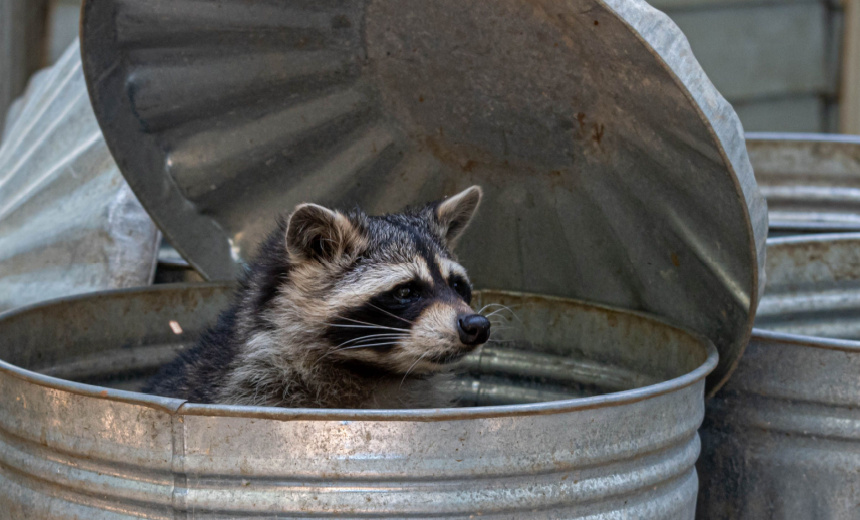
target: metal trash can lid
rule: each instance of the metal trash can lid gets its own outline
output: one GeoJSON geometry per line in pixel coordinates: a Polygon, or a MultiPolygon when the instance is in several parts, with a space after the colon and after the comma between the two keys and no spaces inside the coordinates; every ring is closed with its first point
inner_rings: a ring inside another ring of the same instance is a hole
{"type": "Polygon", "coordinates": [[[304,201],[383,212],[446,195],[474,183],[485,187],[485,205],[458,250],[477,285],[579,298],[663,315],[710,338],[720,350],[720,364],[707,381],[711,392],[727,378],[747,342],[760,291],[767,222],[766,205],[756,186],[737,116],[700,69],[682,33],[667,17],[640,0],[475,2],[402,0],[335,2],[192,1],[148,2],[109,0],[85,2],[82,25],[84,66],[93,105],[111,151],[132,188],[173,245],[208,279],[228,279],[272,225],[273,217],[304,201]]]}
{"type": "Polygon", "coordinates": [[[25,91],[10,108],[0,142],[0,312],[36,302],[100,290],[147,285],[152,282],[160,239],[158,230],[121,175],[105,143],[87,96],[78,42],[74,41],[54,65],[33,75],[25,91]]]}

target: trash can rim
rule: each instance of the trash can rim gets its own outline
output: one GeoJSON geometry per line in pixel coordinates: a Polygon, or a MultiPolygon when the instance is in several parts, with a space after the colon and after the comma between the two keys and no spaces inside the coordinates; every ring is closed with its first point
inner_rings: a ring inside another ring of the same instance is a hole
{"type": "Polygon", "coordinates": [[[768,238],[767,243],[768,246],[776,246],[784,244],[811,243],[822,242],[833,243],[831,242],[845,241],[860,240],[860,231],[851,232],[846,231],[842,232],[822,233],[792,235],[768,238]]]}
{"type": "Polygon", "coordinates": [[[832,133],[791,132],[790,132],[750,132],[745,134],[745,141],[783,141],[833,143],[860,144],[860,135],[832,133]]]}
{"type": "Polygon", "coordinates": [[[774,343],[827,350],[837,350],[844,351],[848,353],[860,353],[860,341],[853,340],[806,335],[777,332],[759,328],[753,328],[752,340],[761,340],[774,343]]]}
{"type": "MultiPolygon", "coordinates": [[[[693,338],[706,348],[707,356],[705,361],[695,369],[678,377],[647,386],[597,396],[531,404],[435,409],[411,409],[401,410],[379,409],[293,409],[273,407],[199,404],[182,400],[76,382],[42,374],[17,366],[0,359],[0,372],[26,381],[35,385],[67,392],[84,397],[120,402],[159,409],[175,415],[231,417],[256,419],[287,420],[394,421],[429,422],[523,416],[550,415],[603,407],[620,406],[658,397],[690,386],[704,379],[717,366],[718,354],[712,342],[704,336],[674,325],[658,317],[644,313],[568,298],[546,296],[545,298],[585,303],[592,307],[633,314],[682,332],[693,338]]],[[[232,284],[212,282],[189,284],[165,284],[159,287],[147,287],[102,291],[46,301],[0,313],[0,323],[15,316],[61,303],[67,304],[82,300],[94,299],[100,296],[158,292],[194,288],[226,288],[232,284]]]]}

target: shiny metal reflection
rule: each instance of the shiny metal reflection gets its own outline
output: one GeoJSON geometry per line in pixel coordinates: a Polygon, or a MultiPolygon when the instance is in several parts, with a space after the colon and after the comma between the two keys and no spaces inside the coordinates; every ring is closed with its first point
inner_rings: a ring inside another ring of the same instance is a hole
{"type": "Polygon", "coordinates": [[[707,340],[645,315],[570,300],[503,292],[477,293],[476,305],[494,301],[515,308],[526,327],[510,334],[529,339],[527,343],[505,343],[524,373],[499,376],[511,363],[472,366],[457,382],[465,395],[473,387],[476,402],[525,404],[426,410],[301,410],[199,405],[129,391],[212,321],[231,295],[227,285],[197,284],[105,293],[23,309],[0,317],[0,400],[14,405],[0,408],[0,502],[13,518],[149,518],[229,518],[351,516],[534,518],[693,518],[697,485],[694,463],[699,451],[698,427],[703,417],[704,376],[717,365],[717,352],[707,340]],[[556,356],[587,360],[604,370],[581,371],[613,385],[647,376],[659,383],[617,392],[563,401],[534,402],[582,394],[544,361],[556,356]],[[176,335],[169,322],[181,323],[183,334],[176,335]],[[45,375],[72,377],[89,385],[45,375]],[[623,369],[613,378],[609,366],[623,369]],[[538,363],[528,368],[529,353],[538,363]]]}

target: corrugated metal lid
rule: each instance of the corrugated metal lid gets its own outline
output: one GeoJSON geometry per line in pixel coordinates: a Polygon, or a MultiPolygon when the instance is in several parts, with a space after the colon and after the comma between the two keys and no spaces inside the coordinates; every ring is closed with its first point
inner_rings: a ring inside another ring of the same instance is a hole
{"type": "Polygon", "coordinates": [[[393,211],[405,204],[433,199],[475,183],[485,187],[485,205],[458,250],[476,285],[581,298],[660,314],[710,337],[721,351],[721,364],[708,380],[711,391],[725,380],[746,345],[760,291],[767,224],[766,207],[754,181],[738,119],[698,66],[683,35],[667,17],[639,0],[554,2],[547,0],[490,2],[424,1],[213,2],[86,1],[82,28],[86,75],[95,110],[117,162],[144,205],[176,248],[209,279],[229,278],[270,226],[274,216],[305,200],[343,207],[358,204],[372,212],[393,211]]]}
{"type": "Polygon", "coordinates": [[[87,97],[78,42],[74,41],[55,65],[34,75],[26,91],[14,104],[8,115],[0,152],[0,311],[54,298],[108,289],[147,285],[152,281],[159,239],[158,229],[141,206],[120,173],[106,145],[87,97]]]}

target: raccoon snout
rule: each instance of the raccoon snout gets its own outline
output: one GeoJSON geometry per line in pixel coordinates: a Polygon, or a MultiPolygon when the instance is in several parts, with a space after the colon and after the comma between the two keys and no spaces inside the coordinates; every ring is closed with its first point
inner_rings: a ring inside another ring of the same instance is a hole
{"type": "Polygon", "coordinates": [[[458,332],[460,340],[463,344],[470,346],[475,346],[486,342],[489,338],[490,326],[489,320],[484,316],[477,314],[461,316],[457,320],[458,326],[458,332]]]}

